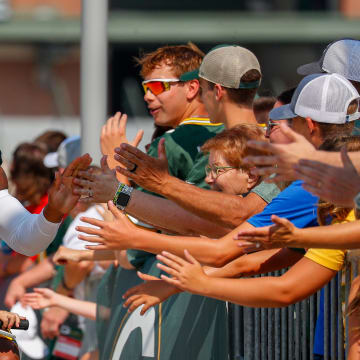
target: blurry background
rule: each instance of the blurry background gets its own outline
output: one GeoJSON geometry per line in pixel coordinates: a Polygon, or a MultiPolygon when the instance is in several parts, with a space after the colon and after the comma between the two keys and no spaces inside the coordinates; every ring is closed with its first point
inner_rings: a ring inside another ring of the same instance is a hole
{"type": "MultiPolygon", "coordinates": [[[[151,134],[152,122],[147,113],[137,69],[133,58],[143,51],[150,51],[161,45],[194,42],[205,52],[218,43],[236,43],[248,47],[259,57],[264,77],[260,95],[275,95],[286,88],[297,85],[299,78],[296,74],[296,67],[307,62],[318,60],[326,44],[335,39],[346,37],[360,38],[360,0],[212,0],[184,0],[177,2],[166,0],[109,0],[109,70],[108,115],[120,110],[127,113],[131,118],[129,122],[131,132],[135,133],[138,128],[145,128],[148,137],[142,142],[143,146],[151,134]]],[[[13,150],[19,142],[29,141],[46,129],[60,129],[69,135],[80,134],[80,28],[81,0],[0,0],[0,146],[6,159],[10,159],[13,150]]]]}

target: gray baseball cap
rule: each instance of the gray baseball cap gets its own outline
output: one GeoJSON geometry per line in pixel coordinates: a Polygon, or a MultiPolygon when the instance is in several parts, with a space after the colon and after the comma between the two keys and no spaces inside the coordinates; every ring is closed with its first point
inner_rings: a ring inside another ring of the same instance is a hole
{"type": "Polygon", "coordinates": [[[246,72],[253,69],[257,70],[261,73],[260,65],[255,55],[249,50],[240,46],[234,45],[221,45],[216,47],[206,54],[199,68],[199,77],[200,77],[213,83],[219,84],[227,88],[239,89],[241,88],[246,89],[257,88],[261,81],[247,82],[241,82],[241,79],[246,72]]]}
{"type": "Polygon", "coordinates": [[[345,77],[346,79],[360,82],[360,65],[359,61],[360,55],[360,41],[353,39],[341,39],[332,42],[326,47],[319,61],[303,65],[297,68],[297,72],[301,75],[306,75],[323,72],[328,73],[336,73],[345,77]]]}
{"type": "Polygon", "coordinates": [[[48,153],[45,157],[43,162],[45,166],[49,168],[53,168],[57,167],[66,168],[73,160],[81,155],[81,138],[78,136],[74,136],[66,139],[62,142],[56,152],[48,153]]]}
{"type": "Polygon", "coordinates": [[[271,120],[291,119],[297,116],[308,117],[317,122],[333,124],[342,124],[359,119],[360,115],[359,110],[359,94],[353,85],[344,77],[338,74],[312,74],[303,78],[296,89],[291,101],[289,104],[276,108],[270,111],[269,116],[271,120]],[[358,100],[358,108],[356,112],[348,115],[347,113],[349,104],[354,100],[358,100]]]}

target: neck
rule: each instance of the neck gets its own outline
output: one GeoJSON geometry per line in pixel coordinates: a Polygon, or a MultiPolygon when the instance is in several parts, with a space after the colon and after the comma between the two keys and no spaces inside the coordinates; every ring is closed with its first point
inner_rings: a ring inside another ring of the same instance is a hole
{"type": "Polygon", "coordinates": [[[203,117],[208,118],[208,114],[203,104],[196,100],[194,100],[186,107],[183,114],[174,128],[175,128],[183,121],[188,118],[195,117],[203,117]]]}
{"type": "Polygon", "coordinates": [[[229,129],[237,125],[242,124],[249,124],[256,125],[257,123],[254,113],[252,108],[243,107],[238,105],[234,103],[229,103],[224,105],[223,120],[225,127],[229,129]]]}

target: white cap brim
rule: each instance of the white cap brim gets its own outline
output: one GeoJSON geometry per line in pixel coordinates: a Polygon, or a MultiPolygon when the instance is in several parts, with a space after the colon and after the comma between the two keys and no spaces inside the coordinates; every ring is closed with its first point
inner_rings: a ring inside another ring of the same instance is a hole
{"type": "Polygon", "coordinates": [[[57,152],[51,152],[53,153],[48,153],[44,158],[43,162],[46,167],[48,168],[52,168],[59,167],[59,163],[58,154],[57,152]]]}

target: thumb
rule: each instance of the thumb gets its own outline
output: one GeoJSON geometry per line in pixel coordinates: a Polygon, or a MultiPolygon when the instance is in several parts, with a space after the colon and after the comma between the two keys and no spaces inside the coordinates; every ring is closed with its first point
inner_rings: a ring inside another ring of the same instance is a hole
{"type": "Polygon", "coordinates": [[[131,144],[132,145],[135,147],[137,147],[141,141],[143,137],[144,133],[144,129],[143,131],[142,129],[138,131],[134,139],[131,144]]]}
{"type": "Polygon", "coordinates": [[[167,162],[167,158],[165,146],[165,139],[163,138],[159,140],[158,147],[158,159],[159,159],[163,160],[167,162]]]}
{"type": "Polygon", "coordinates": [[[107,155],[103,155],[103,157],[101,159],[101,168],[103,171],[104,172],[109,170],[108,164],[107,161],[108,156],[107,155]]]}
{"type": "Polygon", "coordinates": [[[340,151],[341,157],[342,163],[343,163],[345,168],[349,168],[349,170],[351,170],[355,173],[357,173],[357,171],[355,167],[348,154],[347,148],[345,144],[341,149],[341,153],[340,151]]]}
{"type": "Polygon", "coordinates": [[[125,218],[123,217],[126,217],[123,212],[120,211],[114,204],[112,200],[109,200],[108,203],[108,208],[113,215],[116,220],[121,220],[125,218]]]}
{"type": "Polygon", "coordinates": [[[188,252],[188,249],[187,251],[185,248],[184,253],[186,260],[187,260],[192,264],[199,264],[197,260],[188,252]]]}
{"type": "Polygon", "coordinates": [[[271,218],[272,222],[277,225],[280,226],[288,228],[291,228],[293,225],[290,221],[285,218],[281,218],[276,215],[272,215],[271,218]]]}

